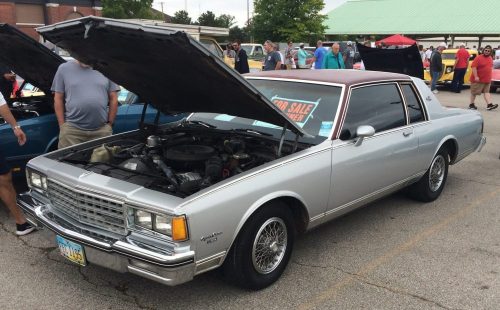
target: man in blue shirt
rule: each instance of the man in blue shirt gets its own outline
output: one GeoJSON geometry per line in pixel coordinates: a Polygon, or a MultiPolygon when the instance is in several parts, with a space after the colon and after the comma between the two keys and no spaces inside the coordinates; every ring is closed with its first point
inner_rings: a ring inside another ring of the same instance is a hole
{"type": "Polygon", "coordinates": [[[315,50],[314,57],[314,64],[315,62],[314,68],[317,69],[323,69],[322,64],[323,66],[323,58],[327,51],[323,46],[323,44],[321,40],[320,39],[317,43],[317,49],[315,50]]]}

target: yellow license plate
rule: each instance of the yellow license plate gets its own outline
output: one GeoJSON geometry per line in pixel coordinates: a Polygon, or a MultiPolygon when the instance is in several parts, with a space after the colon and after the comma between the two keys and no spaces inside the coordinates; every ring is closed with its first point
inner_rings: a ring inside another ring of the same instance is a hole
{"type": "Polygon", "coordinates": [[[86,259],[83,247],[76,243],[57,235],[56,238],[60,251],[61,255],[73,262],[77,264],[82,266],[86,266],[86,259]]]}

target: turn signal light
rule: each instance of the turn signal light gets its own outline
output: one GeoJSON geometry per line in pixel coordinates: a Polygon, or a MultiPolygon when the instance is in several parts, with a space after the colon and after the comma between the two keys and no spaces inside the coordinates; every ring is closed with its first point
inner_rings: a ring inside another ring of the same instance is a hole
{"type": "Polygon", "coordinates": [[[172,240],[177,241],[184,241],[188,239],[188,233],[186,219],[183,215],[182,217],[176,217],[172,218],[172,240]]]}

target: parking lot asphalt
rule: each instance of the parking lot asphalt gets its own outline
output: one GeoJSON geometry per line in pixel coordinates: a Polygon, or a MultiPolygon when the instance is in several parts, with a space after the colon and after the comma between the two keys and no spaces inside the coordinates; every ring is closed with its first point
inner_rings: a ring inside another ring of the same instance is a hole
{"type": "MultiPolygon", "coordinates": [[[[482,97],[475,101],[485,119],[485,133],[488,142],[481,153],[475,153],[450,168],[446,187],[438,201],[426,204],[413,201],[399,193],[378,201],[298,237],[289,266],[279,281],[269,288],[255,292],[232,287],[221,280],[217,272],[210,272],[196,277],[193,281],[177,287],[169,287],[129,274],[121,274],[96,266],[78,267],[62,258],[53,242],[44,241],[43,230],[21,238],[15,236],[15,226],[4,207],[0,208],[0,308],[8,309],[220,309],[500,309],[500,110],[486,111],[482,97]]],[[[469,102],[469,90],[456,94],[443,90],[437,95],[443,105],[466,108],[469,102]]],[[[493,94],[493,101],[500,104],[500,94],[493,94]]]]}

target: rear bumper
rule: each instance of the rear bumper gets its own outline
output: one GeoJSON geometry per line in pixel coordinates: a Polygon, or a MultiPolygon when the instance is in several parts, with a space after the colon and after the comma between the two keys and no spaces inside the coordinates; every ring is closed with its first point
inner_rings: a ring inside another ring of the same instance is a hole
{"type": "Polygon", "coordinates": [[[102,237],[95,237],[83,232],[79,226],[51,212],[50,206],[36,199],[29,192],[18,195],[17,204],[26,214],[29,221],[39,228],[45,228],[44,236],[54,241],[56,234],[79,244],[83,247],[88,262],[120,272],[128,272],[171,286],[187,282],[193,279],[195,272],[194,251],[184,251],[180,253],[168,252],[162,248],[150,244],[142,240],[128,236],[117,239],[102,237]]]}

